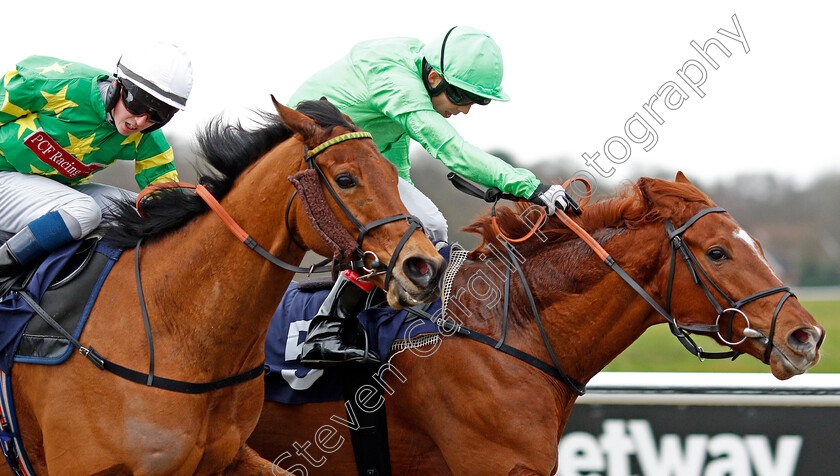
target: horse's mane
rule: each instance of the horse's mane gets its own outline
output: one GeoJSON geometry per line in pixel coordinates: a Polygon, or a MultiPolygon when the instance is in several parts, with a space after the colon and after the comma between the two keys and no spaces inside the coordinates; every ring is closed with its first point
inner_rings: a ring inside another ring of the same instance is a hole
{"type": "MultiPolygon", "coordinates": [[[[700,202],[710,206],[708,197],[688,182],[673,182],[642,177],[636,183],[627,184],[612,197],[586,206],[583,214],[572,219],[602,244],[619,235],[665,219],[684,215],[692,203],[700,202]]],[[[556,300],[556,293],[581,293],[586,283],[595,283],[610,270],[604,266],[585,266],[580,261],[595,254],[573,232],[554,216],[540,227],[541,239],[535,237],[514,245],[515,253],[529,271],[529,285],[539,308],[556,300]]],[[[492,224],[490,216],[483,216],[462,230],[480,235],[482,242],[470,255],[473,276],[481,273],[490,280],[494,274],[500,278],[504,275],[506,265],[497,261],[506,259],[507,252],[492,224]]],[[[499,230],[508,237],[519,238],[529,232],[537,217],[532,204],[519,202],[512,207],[499,207],[496,213],[499,230]]],[[[528,305],[511,305],[510,320],[514,325],[522,326],[534,320],[528,305]]],[[[515,276],[511,285],[512,303],[525,303],[524,290],[515,276]]],[[[483,323],[471,321],[470,324],[481,330],[483,323]]]]}
{"type": "MultiPolygon", "coordinates": [[[[231,190],[235,180],[250,166],[278,144],[290,138],[294,134],[277,115],[258,111],[259,119],[256,129],[246,129],[240,122],[226,123],[221,116],[214,117],[196,136],[200,156],[204,159],[204,163],[197,164],[201,183],[219,200],[231,190]]],[[[141,237],[147,242],[180,228],[197,216],[206,212],[209,208],[201,198],[190,191],[178,188],[156,191],[153,199],[143,201],[144,218],[138,214],[133,201],[128,199],[113,202],[105,214],[105,237],[119,246],[127,247],[134,246],[141,237]]],[[[297,109],[328,130],[340,126],[353,130],[357,130],[340,111],[327,101],[308,101],[300,104],[297,109]]]]}
{"type": "MultiPolygon", "coordinates": [[[[674,182],[650,178],[641,178],[635,183],[627,184],[617,192],[615,196],[589,205],[581,216],[573,218],[581,227],[593,234],[600,230],[609,229],[636,229],[644,225],[660,221],[670,216],[679,215],[691,202],[701,202],[711,204],[709,197],[688,182],[674,182]],[[649,197],[653,196],[669,197],[680,199],[672,201],[678,209],[667,209],[654,206],[649,197]]],[[[499,230],[507,236],[516,237],[524,236],[530,229],[536,219],[536,213],[527,211],[535,205],[525,202],[518,202],[512,207],[499,207],[496,213],[499,230]],[[530,222],[522,217],[531,217],[530,222]]],[[[491,222],[491,216],[483,216],[462,230],[477,234],[482,238],[482,242],[472,253],[472,257],[485,252],[488,246],[500,246],[499,238],[491,222]]],[[[540,229],[547,239],[546,243],[559,244],[578,237],[556,217],[552,217],[540,229]]],[[[517,246],[518,251],[526,256],[537,249],[545,249],[545,244],[540,240],[529,240],[517,246]]]]}

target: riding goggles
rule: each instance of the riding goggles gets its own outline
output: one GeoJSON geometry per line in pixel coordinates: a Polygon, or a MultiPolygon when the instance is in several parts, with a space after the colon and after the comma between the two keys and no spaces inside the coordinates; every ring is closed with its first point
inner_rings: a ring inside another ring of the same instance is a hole
{"type": "Polygon", "coordinates": [[[120,79],[122,101],[127,111],[131,114],[137,116],[148,115],[150,124],[162,125],[170,121],[178,110],[175,108],[161,101],[131,82],[120,79]]]}
{"type": "Polygon", "coordinates": [[[464,106],[472,104],[487,105],[491,102],[491,99],[476,95],[470,92],[447,83],[445,89],[445,93],[448,99],[454,104],[460,106],[464,106]]]}

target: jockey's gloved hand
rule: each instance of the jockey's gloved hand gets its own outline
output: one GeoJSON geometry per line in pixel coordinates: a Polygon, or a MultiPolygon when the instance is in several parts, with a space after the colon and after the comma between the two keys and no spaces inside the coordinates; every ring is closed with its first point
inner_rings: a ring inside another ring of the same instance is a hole
{"type": "Polygon", "coordinates": [[[555,184],[550,186],[545,184],[540,183],[535,191],[529,199],[532,202],[546,207],[548,215],[553,215],[557,207],[567,212],[572,201],[562,186],[555,184]]]}

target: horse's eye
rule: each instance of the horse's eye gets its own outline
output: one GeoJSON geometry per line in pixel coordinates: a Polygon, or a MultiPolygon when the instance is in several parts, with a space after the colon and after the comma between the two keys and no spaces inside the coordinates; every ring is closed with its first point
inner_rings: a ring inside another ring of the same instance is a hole
{"type": "Polygon", "coordinates": [[[725,260],[729,258],[728,253],[724,249],[718,248],[713,248],[706,253],[706,256],[711,260],[715,262],[720,262],[725,260]]]}
{"type": "Polygon", "coordinates": [[[353,187],[357,185],[357,180],[352,174],[348,173],[343,173],[335,177],[335,181],[338,186],[343,189],[348,189],[353,187]]]}

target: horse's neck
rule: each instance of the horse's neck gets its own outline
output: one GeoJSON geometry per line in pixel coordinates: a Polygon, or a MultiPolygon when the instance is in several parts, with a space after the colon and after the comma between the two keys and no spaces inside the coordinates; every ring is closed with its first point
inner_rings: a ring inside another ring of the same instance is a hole
{"type": "MultiPolygon", "coordinates": [[[[598,258],[592,254],[582,257],[578,251],[570,251],[561,247],[577,245],[568,244],[556,249],[550,248],[539,256],[525,257],[522,266],[551,346],[566,374],[585,383],[641,335],[646,328],[658,321],[650,306],[598,258]],[[556,259],[557,255],[569,258],[569,262],[556,259]]],[[[504,264],[489,262],[469,264],[456,286],[455,295],[460,295],[462,301],[469,301],[474,311],[464,323],[499,339],[502,327],[504,286],[498,278],[498,269],[504,270],[504,264]],[[491,287],[481,282],[491,280],[496,283],[491,287]]],[[[606,244],[607,251],[644,287],[649,287],[667,254],[659,229],[653,225],[613,235],[606,244]]],[[[523,292],[516,271],[511,271],[512,292],[505,342],[549,363],[551,359],[532,311],[530,302],[523,292]]]]}
{"type": "MultiPolygon", "coordinates": [[[[661,321],[653,308],[616,273],[610,269],[599,259],[594,257],[586,262],[602,271],[601,277],[585,284],[582,292],[569,295],[559,294],[546,310],[548,333],[559,348],[570,350],[558,352],[571,356],[564,364],[571,375],[586,383],[632,343],[651,325],[661,321]]],[[[656,294],[658,274],[669,258],[667,243],[660,224],[652,224],[613,236],[604,246],[612,257],[650,294],[656,294]]]]}
{"type": "MultiPolygon", "coordinates": [[[[142,248],[142,262],[155,264],[143,266],[143,280],[147,302],[161,302],[166,311],[159,315],[172,337],[197,334],[204,337],[200,342],[224,342],[247,352],[262,352],[262,343],[269,321],[293,275],[273,265],[239,241],[214,212],[207,212],[177,232],[142,248]]],[[[221,202],[223,207],[245,231],[272,254],[294,265],[299,264],[305,252],[295,245],[285,224],[285,206],[293,190],[286,178],[295,170],[260,169],[270,164],[263,160],[241,178],[221,202]]]]}

